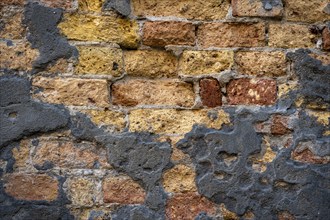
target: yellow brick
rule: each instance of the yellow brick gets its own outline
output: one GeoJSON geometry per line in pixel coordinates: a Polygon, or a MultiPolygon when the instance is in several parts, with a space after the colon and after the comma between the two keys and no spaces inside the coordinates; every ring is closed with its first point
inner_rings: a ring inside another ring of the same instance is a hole
{"type": "Polygon", "coordinates": [[[286,0],[285,3],[285,14],[288,21],[297,21],[310,22],[325,21],[330,20],[330,15],[326,13],[325,14],[325,9],[328,3],[330,5],[329,0],[286,0]]]}
{"type": "Polygon", "coordinates": [[[184,51],[180,59],[179,66],[179,74],[184,75],[196,75],[216,73],[229,69],[232,67],[234,60],[234,53],[231,51],[184,51]]]}
{"type": "Polygon", "coordinates": [[[112,127],[117,131],[122,131],[125,127],[126,123],[125,119],[126,115],[124,113],[110,110],[84,110],[83,113],[85,113],[91,117],[92,122],[98,125],[104,125],[112,127]]]}
{"type": "Polygon", "coordinates": [[[123,72],[123,62],[122,53],[121,49],[103,47],[89,46],[78,46],[79,54],[79,62],[76,71],[79,74],[90,74],[111,75],[114,77],[119,77],[123,72]]]}
{"type": "Polygon", "coordinates": [[[135,21],[131,21],[127,19],[119,18],[112,16],[102,16],[86,14],[65,14],[63,22],[58,25],[63,34],[67,36],[70,40],[87,41],[101,41],[118,43],[120,45],[124,47],[131,48],[137,48],[139,40],[138,31],[139,28],[137,23],[135,21]]]}
{"type": "Polygon", "coordinates": [[[78,0],[78,7],[79,11],[87,11],[100,12],[102,8],[103,2],[106,0],[78,0]]]}
{"type": "Polygon", "coordinates": [[[130,125],[129,130],[133,132],[136,131],[145,131],[154,133],[177,134],[184,134],[190,131],[194,124],[199,124],[204,125],[210,128],[220,129],[224,123],[229,123],[229,118],[228,114],[221,110],[217,111],[197,110],[186,110],[164,109],[139,109],[135,110],[132,110],[129,116],[130,125]]]}
{"type": "Polygon", "coordinates": [[[269,77],[277,76],[281,76],[286,74],[286,60],[284,52],[238,52],[235,57],[236,62],[238,67],[238,72],[241,74],[253,75],[264,76],[271,76],[269,77]]]}
{"type": "Polygon", "coordinates": [[[156,50],[139,50],[137,51],[128,51],[124,53],[125,64],[125,68],[128,75],[135,76],[142,76],[152,78],[167,77],[171,77],[176,76],[177,64],[177,60],[175,56],[168,52],[156,50]]]}
{"type": "Polygon", "coordinates": [[[228,12],[229,6],[229,2],[227,1],[210,0],[206,1],[200,0],[187,0],[183,1],[181,0],[177,1],[159,0],[132,0],[135,15],[144,17],[147,16],[157,16],[161,17],[166,16],[171,16],[190,19],[207,20],[211,20],[224,19],[228,12]]]}
{"type": "Polygon", "coordinates": [[[313,42],[314,35],[311,34],[307,25],[293,24],[270,24],[269,29],[269,46],[271,47],[286,48],[311,48],[315,46],[313,42]]]}
{"type": "Polygon", "coordinates": [[[322,111],[314,111],[308,110],[310,111],[307,111],[310,116],[316,117],[318,122],[326,126],[330,125],[329,124],[330,116],[330,112],[322,111]]]}
{"type": "Polygon", "coordinates": [[[94,199],[94,197],[96,185],[93,180],[92,180],[85,178],[72,178],[67,181],[68,189],[68,196],[70,200],[71,200],[73,205],[82,206],[90,206],[94,204],[95,197],[94,199]]]}
{"type": "Polygon", "coordinates": [[[24,37],[25,33],[25,29],[22,25],[23,15],[23,9],[15,9],[8,7],[3,7],[2,10],[0,6],[0,22],[1,22],[3,26],[0,30],[0,38],[10,39],[12,40],[21,39],[24,37]]]}
{"type": "Polygon", "coordinates": [[[168,192],[177,193],[192,192],[197,191],[197,189],[195,183],[195,171],[191,168],[187,166],[179,164],[164,173],[163,178],[163,185],[166,191],[168,192]]]}

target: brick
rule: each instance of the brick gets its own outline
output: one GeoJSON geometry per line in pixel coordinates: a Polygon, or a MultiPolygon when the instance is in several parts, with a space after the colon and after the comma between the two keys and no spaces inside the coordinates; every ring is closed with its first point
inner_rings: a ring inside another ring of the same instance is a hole
{"type": "Polygon", "coordinates": [[[290,21],[313,22],[318,22],[326,21],[330,19],[330,14],[326,13],[325,9],[329,3],[329,1],[327,0],[311,0],[313,1],[305,0],[298,1],[294,0],[286,0],[285,3],[285,12],[286,18],[289,22],[290,21]]]}
{"type": "Polygon", "coordinates": [[[231,51],[184,51],[180,59],[179,64],[179,75],[194,75],[211,74],[218,73],[222,71],[231,69],[234,61],[234,53],[231,51]]]}
{"type": "Polygon", "coordinates": [[[232,0],[232,12],[233,16],[244,17],[281,17],[283,14],[283,6],[281,3],[275,6],[273,6],[271,10],[266,10],[263,5],[263,2],[259,0],[232,0]]]}
{"type": "Polygon", "coordinates": [[[210,128],[220,129],[224,123],[229,123],[229,119],[228,114],[221,110],[217,111],[197,110],[186,110],[164,109],[138,109],[130,111],[129,119],[130,123],[129,130],[132,132],[136,132],[145,131],[154,133],[177,134],[184,134],[190,131],[194,124],[200,124],[210,128]]]}
{"type": "Polygon", "coordinates": [[[330,157],[326,155],[327,156],[319,156],[315,153],[317,152],[321,149],[325,147],[325,143],[323,146],[320,142],[312,140],[304,140],[306,141],[302,141],[298,142],[295,148],[291,153],[291,159],[297,161],[304,163],[317,164],[326,164],[330,163],[330,157]]]}
{"type": "Polygon", "coordinates": [[[78,0],[78,9],[79,11],[90,12],[90,11],[95,12],[101,12],[102,7],[103,3],[106,0],[78,0]]]}
{"type": "Polygon", "coordinates": [[[292,214],[287,211],[281,211],[283,212],[279,212],[278,216],[278,220],[296,220],[296,219],[292,214]]]}
{"type": "Polygon", "coordinates": [[[126,123],[125,119],[126,115],[122,112],[121,112],[110,110],[104,109],[106,110],[83,110],[82,112],[90,116],[93,123],[100,126],[106,126],[111,128],[115,131],[123,131],[126,125],[126,123]]]}
{"type": "Polygon", "coordinates": [[[184,219],[186,220],[191,219],[195,219],[196,216],[201,212],[205,212],[210,215],[215,214],[215,205],[211,202],[205,198],[197,194],[193,193],[186,193],[184,194],[178,194],[171,198],[169,198],[166,207],[166,216],[170,219],[184,219]]]}
{"type": "Polygon", "coordinates": [[[194,105],[195,96],[192,84],[183,82],[176,80],[136,80],[132,79],[134,80],[119,81],[112,85],[112,98],[113,104],[118,105],[126,106],[149,105],[176,106],[186,107],[190,107],[194,105]]]}
{"type": "Polygon", "coordinates": [[[104,202],[107,203],[133,204],[142,204],[144,201],[146,194],[144,190],[138,183],[134,182],[131,178],[124,176],[113,176],[115,177],[110,177],[106,178],[103,182],[103,186],[104,202]]]}
{"type": "Polygon", "coordinates": [[[163,178],[163,185],[166,192],[175,193],[193,192],[198,190],[197,189],[195,183],[195,171],[191,168],[187,166],[179,164],[164,173],[163,178]]]}
{"type": "MultiPolygon", "coordinates": [[[[31,157],[32,162],[35,167],[41,167],[48,163],[55,167],[63,168],[78,169],[90,169],[97,168],[94,166],[109,167],[106,156],[106,151],[101,149],[97,149],[95,145],[91,143],[74,143],[70,141],[65,141],[49,140],[40,140],[38,144],[35,148],[35,153],[31,157]]],[[[31,149],[33,145],[30,143],[31,149]]]]}
{"type": "Polygon", "coordinates": [[[21,6],[24,5],[25,1],[26,0],[1,0],[0,3],[0,8],[4,7],[2,6],[13,5],[17,5],[21,6]]]}
{"type": "Polygon", "coordinates": [[[37,77],[32,82],[33,86],[42,88],[43,90],[33,96],[43,101],[52,103],[69,105],[80,106],[88,106],[109,107],[108,85],[106,80],[94,79],[93,80],[87,79],[63,78],[57,78],[37,77]]]}
{"type": "Polygon", "coordinates": [[[14,173],[8,175],[4,177],[5,184],[4,188],[6,193],[15,198],[21,200],[34,200],[32,201],[41,200],[52,201],[57,199],[58,195],[58,188],[59,184],[57,179],[51,177],[45,174],[30,174],[14,173]]]}
{"type": "Polygon", "coordinates": [[[197,35],[199,44],[204,48],[215,47],[260,47],[265,46],[265,25],[262,23],[207,23],[199,26],[197,35]]]}
{"type": "Polygon", "coordinates": [[[195,43],[195,26],[191,23],[187,22],[167,21],[158,21],[156,22],[145,22],[143,29],[143,42],[145,45],[157,47],[163,47],[169,45],[187,45],[193,46],[195,43]]]}
{"type": "Polygon", "coordinates": [[[239,220],[239,217],[235,214],[237,213],[232,212],[227,209],[223,203],[220,206],[220,211],[222,215],[224,220],[239,220]]]}
{"type": "Polygon", "coordinates": [[[54,63],[49,64],[45,70],[45,72],[50,73],[54,73],[59,74],[68,73],[70,68],[70,61],[67,60],[63,58],[60,58],[54,63]]]}
{"type": "Polygon", "coordinates": [[[235,57],[235,61],[237,65],[237,69],[239,73],[244,74],[251,75],[264,76],[275,77],[282,76],[286,74],[286,66],[287,68],[286,62],[285,53],[280,51],[272,52],[240,52],[242,51],[236,53],[235,57]]]}
{"type": "Polygon", "coordinates": [[[79,62],[76,69],[76,74],[91,74],[110,75],[114,77],[120,77],[124,70],[123,63],[123,57],[122,50],[120,49],[104,47],[88,46],[78,46],[79,56],[79,62]]]}
{"type": "Polygon", "coordinates": [[[30,168],[29,163],[30,153],[30,149],[29,140],[24,139],[24,140],[21,141],[18,148],[13,148],[12,151],[13,158],[15,159],[14,170],[17,170],[18,168],[18,171],[25,170],[30,168]]]}
{"type": "Polygon", "coordinates": [[[210,0],[206,1],[200,0],[171,1],[166,0],[132,0],[134,11],[137,16],[142,17],[150,16],[165,17],[171,16],[174,17],[191,19],[204,20],[219,20],[225,18],[229,8],[229,2],[227,1],[210,0]]]}
{"type": "Polygon", "coordinates": [[[79,177],[75,178],[71,178],[67,180],[67,183],[68,197],[71,201],[73,206],[91,206],[94,204],[96,191],[95,188],[96,188],[96,184],[93,180],[86,178],[82,178],[79,177]]]}
{"type": "Polygon", "coordinates": [[[127,74],[131,76],[139,76],[151,78],[172,77],[177,76],[177,68],[178,64],[177,60],[175,56],[169,52],[162,51],[156,50],[139,50],[137,51],[128,51],[124,53],[125,67],[127,74]]]}
{"type": "Polygon", "coordinates": [[[23,10],[22,8],[4,7],[1,9],[0,7],[0,22],[1,26],[0,31],[0,38],[15,40],[19,39],[23,39],[25,35],[25,28],[20,24],[22,24],[23,16],[23,10]]]}
{"type": "Polygon", "coordinates": [[[325,66],[327,65],[330,65],[330,53],[328,52],[326,52],[322,54],[311,53],[308,55],[315,59],[319,60],[323,63],[321,64],[325,66]]]}
{"type": "Polygon", "coordinates": [[[214,107],[221,106],[222,104],[222,97],[221,88],[219,82],[215,79],[205,78],[207,79],[204,79],[200,80],[199,85],[200,83],[200,95],[203,105],[209,107],[214,107]]]}
{"type": "Polygon", "coordinates": [[[279,24],[270,24],[269,27],[269,46],[271,47],[286,48],[309,48],[314,47],[313,38],[314,40],[314,35],[309,32],[309,30],[308,26],[304,25],[296,24],[282,24],[277,23],[279,24]]]}
{"type": "Polygon", "coordinates": [[[68,39],[73,40],[84,41],[111,42],[116,43],[123,47],[132,48],[137,48],[139,40],[138,32],[139,28],[137,22],[126,19],[121,18],[117,18],[113,16],[102,16],[87,14],[65,14],[64,17],[63,22],[58,25],[59,28],[62,32],[68,39]]]}
{"type": "Polygon", "coordinates": [[[267,105],[271,105],[275,103],[277,95],[276,80],[257,79],[253,79],[241,78],[242,79],[237,79],[230,81],[227,87],[228,100],[229,104],[233,105],[242,104],[248,104],[267,105]]]}
{"type": "Polygon", "coordinates": [[[27,71],[32,69],[33,62],[36,60],[39,55],[39,54],[38,50],[32,49],[30,44],[26,42],[22,41],[22,42],[13,43],[12,45],[9,43],[4,42],[0,42],[0,69],[10,69],[27,71]]]}
{"type": "Polygon", "coordinates": [[[47,7],[60,8],[67,9],[71,9],[73,5],[73,0],[33,0],[40,3],[47,7]]]}
{"type": "Polygon", "coordinates": [[[330,123],[329,118],[330,120],[330,112],[328,111],[315,111],[309,110],[307,111],[308,115],[309,115],[316,118],[317,122],[318,122],[323,125],[327,127],[330,123]]]}
{"type": "Polygon", "coordinates": [[[271,133],[275,135],[283,135],[291,132],[291,129],[290,129],[288,124],[289,120],[289,118],[285,116],[278,115],[274,115],[272,118],[271,133]]]}
{"type": "Polygon", "coordinates": [[[267,169],[267,165],[272,162],[273,162],[277,155],[277,153],[272,150],[271,147],[271,142],[269,136],[264,136],[262,141],[261,148],[262,149],[260,153],[260,154],[253,155],[249,158],[252,165],[252,169],[256,171],[257,172],[262,173],[266,171],[267,169]]]}
{"type": "Polygon", "coordinates": [[[328,27],[326,27],[322,32],[322,33],[323,49],[326,50],[330,50],[330,28],[328,27]]]}

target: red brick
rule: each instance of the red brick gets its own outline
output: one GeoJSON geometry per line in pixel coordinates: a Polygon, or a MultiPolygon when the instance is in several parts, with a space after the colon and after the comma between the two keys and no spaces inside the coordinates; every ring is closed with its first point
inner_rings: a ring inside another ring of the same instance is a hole
{"type": "Polygon", "coordinates": [[[288,125],[288,122],[289,118],[285,116],[278,115],[274,115],[272,118],[271,133],[275,135],[283,135],[291,132],[291,130],[288,125]]]}
{"type": "Polygon", "coordinates": [[[144,190],[138,183],[134,182],[131,178],[127,177],[111,177],[104,180],[103,185],[104,202],[109,203],[131,204],[140,204],[144,202],[144,199],[146,194],[144,190]]]}
{"type": "Polygon", "coordinates": [[[205,198],[197,194],[193,193],[186,193],[184,194],[177,194],[173,197],[169,199],[167,204],[166,207],[166,216],[170,219],[190,220],[195,218],[199,213],[203,211],[211,215],[215,213],[215,208],[214,204],[205,198]]]}
{"type": "Polygon", "coordinates": [[[52,201],[57,199],[58,193],[58,183],[57,179],[56,179],[44,174],[10,174],[4,178],[5,180],[5,192],[10,195],[17,199],[24,200],[43,200],[52,201]]]}
{"type": "Polygon", "coordinates": [[[219,82],[215,79],[208,78],[210,79],[204,79],[200,80],[200,94],[203,105],[207,106],[208,107],[212,107],[221,106],[222,102],[222,97],[221,90],[219,82]]]}
{"type": "Polygon", "coordinates": [[[228,84],[227,88],[228,100],[229,104],[233,105],[242,104],[248,104],[269,105],[274,104],[276,100],[277,95],[276,80],[258,79],[259,80],[244,78],[240,78],[242,79],[237,79],[233,80],[228,84]]]}
{"type": "Polygon", "coordinates": [[[324,50],[330,50],[330,28],[328,27],[326,27],[323,31],[322,33],[323,47],[324,50]]]}
{"type": "Polygon", "coordinates": [[[155,22],[145,22],[143,29],[143,43],[149,46],[162,47],[168,45],[188,45],[193,46],[195,43],[195,26],[191,23],[187,22],[167,21],[159,21],[155,22]]]}
{"type": "Polygon", "coordinates": [[[265,25],[262,23],[207,23],[200,26],[198,30],[198,40],[200,44],[203,48],[216,47],[258,47],[265,46],[265,25]]]}

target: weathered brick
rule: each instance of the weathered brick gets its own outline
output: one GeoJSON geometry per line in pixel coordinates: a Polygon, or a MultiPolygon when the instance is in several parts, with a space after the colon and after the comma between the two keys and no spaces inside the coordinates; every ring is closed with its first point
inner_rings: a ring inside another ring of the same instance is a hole
{"type": "Polygon", "coordinates": [[[234,53],[231,51],[184,51],[180,59],[179,64],[179,74],[184,75],[196,75],[207,74],[218,73],[225,70],[231,69],[234,61],[234,53]]]}
{"type": "Polygon", "coordinates": [[[126,125],[126,123],[125,119],[126,115],[122,112],[115,111],[105,109],[107,110],[83,110],[82,112],[90,116],[93,123],[98,124],[96,125],[102,126],[104,125],[111,128],[116,131],[123,131],[126,125]]]}
{"type": "Polygon", "coordinates": [[[171,1],[166,0],[132,0],[133,5],[135,14],[140,17],[153,16],[163,17],[166,16],[172,16],[182,18],[204,20],[217,20],[224,19],[228,11],[229,7],[229,2],[227,1],[210,0],[206,1],[200,0],[171,1]]]}
{"type": "Polygon", "coordinates": [[[272,118],[271,133],[275,135],[283,135],[291,132],[291,128],[290,130],[288,123],[290,119],[288,118],[290,117],[278,115],[274,115],[272,118]]]}
{"type": "Polygon", "coordinates": [[[144,190],[138,183],[134,182],[131,178],[124,176],[112,176],[114,177],[109,177],[104,180],[103,182],[103,186],[104,202],[107,203],[133,204],[139,204],[143,203],[145,198],[146,194],[144,190]]]}
{"type": "Polygon", "coordinates": [[[276,80],[257,79],[253,79],[241,78],[242,79],[237,79],[230,81],[227,87],[228,100],[229,104],[233,105],[242,104],[251,104],[266,105],[270,105],[275,103],[277,96],[276,80]]]}
{"type": "Polygon", "coordinates": [[[124,47],[131,48],[137,48],[139,40],[138,31],[139,27],[136,21],[132,21],[127,19],[119,18],[112,16],[102,16],[87,14],[65,14],[63,22],[58,25],[63,34],[67,36],[70,40],[87,41],[101,41],[118,43],[120,45],[124,47]]]}
{"type": "Polygon", "coordinates": [[[106,0],[78,0],[78,10],[81,11],[87,11],[100,12],[102,8],[103,2],[106,0]]]}
{"type": "Polygon", "coordinates": [[[296,219],[292,214],[287,211],[283,211],[279,213],[278,216],[278,220],[296,220],[296,219]]]}
{"type": "Polygon", "coordinates": [[[20,143],[18,148],[13,148],[12,150],[13,158],[15,159],[14,170],[17,170],[18,168],[18,171],[25,170],[30,168],[29,164],[30,152],[31,148],[30,150],[29,140],[25,139],[23,139],[20,143]]]}
{"type": "Polygon", "coordinates": [[[93,74],[110,75],[114,77],[118,77],[122,74],[124,70],[123,63],[123,55],[121,49],[104,47],[88,46],[78,46],[79,54],[79,62],[77,66],[76,72],[79,74],[93,74]]]}
{"type": "MultiPolygon", "coordinates": [[[[223,203],[220,206],[220,211],[222,215],[224,220],[239,220],[239,217],[235,214],[237,213],[232,212],[227,209],[223,203]]],[[[243,218],[247,220],[249,219],[243,218]]]]}
{"type": "Polygon", "coordinates": [[[112,85],[112,98],[113,104],[118,105],[126,106],[147,105],[178,106],[186,107],[190,107],[194,105],[195,97],[192,84],[187,83],[176,80],[136,80],[132,79],[134,80],[119,81],[112,85]]]}
{"type": "Polygon", "coordinates": [[[318,142],[314,141],[304,141],[297,144],[296,148],[292,151],[291,155],[291,159],[297,161],[304,163],[313,164],[326,164],[330,163],[330,156],[319,156],[315,153],[320,150],[322,147],[318,142]]]}
{"type": "Polygon", "coordinates": [[[221,110],[217,111],[197,110],[186,110],[164,109],[139,109],[130,111],[129,119],[130,123],[129,130],[133,132],[138,131],[146,131],[154,133],[179,134],[184,134],[190,131],[194,124],[202,124],[210,128],[219,129],[225,123],[229,123],[229,117],[225,112],[221,110]]]}
{"type": "Polygon", "coordinates": [[[199,43],[203,48],[216,47],[259,47],[265,46],[265,25],[262,23],[207,23],[199,26],[197,35],[199,43]]]}
{"type": "Polygon", "coordinates": [[[289,21],[315,22],[320,21],[326,21],[330,19],[330,14],[325,12],[325,9],[329,3],[329,1],[327,0],[298,0],[300,1],[294,0],[286,0],[285,3],[285,11],[286,19],[289,21]]]}
{"type": "Polygon", "coordinates": [[[40,140],[38,144],[35,148],[35,152],[31,157],[32,162],[35,167],[42,167],[46,165],[46,164],[50,164],[55,167],[63,168],[78,169],[92,169],[96,166],[109,167],[106,156],[106,151],[101,149],[97,149],[95,145],[90,143],[74,143],[70,141],[40,140]]]}
{"type": "Polygon", "coordinates": [[[323,49],[326,50],[330,50],[330,28],[328,27],[324,28],[324,29],[322,33],[323,49]]]}
{"type": "Polygon", "coordinates": [[[163,178],[163,185],[166,191],[168,192],[177,193],[192,192],[197,191],[197,189],[195,183],[195,171],[191,168],[185,165],[181,165],[179,164],[164,173],[163,178]]]}
{"type": "Polygon", "coordinates": [[[60,8],[67,9],[71,9],[73,5],[73,1],[75,0],[32,0],[38,2],[46,6],[47,7],[60,8]]]}
{"type": "Polygon", "coordinates": [[[271,47],[286,48],[308,48],[314,47],[314,45],[313,40],[315,36],[314,35],[310,33],[308,26],[304,25],[296,24],[283,24],[278,23],[276,24],[270,24],[269,27],[269,46],[271,47]]]}
{"type": "Polygon", "coordinates": [[[68,73],[70,68],[70,61],[67,60],[63,58],[60,59],[59,59],[54,63],[52,63],[46,67],[45,72],[50,73],[55,73],[59,74],[68,73]]]}
{"type": "Polygon", "coordinates": [[[177,61],[176,57],[172,54],[168,52],[156,50],[140,50],[136,51],[128,51],[124,53],[125,67],[127,74],[131,76],[142,76],[151,78],[168,77],[172,77],[177,75],[177,61]]]}
{"type": "Polygon", "coordinates": [[[158,21],[154,22],[145,22],[143,29],[143,43],[149,46],[162,47],[168,45],[188,45],[193,46],[195,43],[195,26],[191,23],[187,22],[167,21],[158,21]]]}
{"type": "Polygon", "coordinates": [[[30,174],[14,173],[8,175],[4,177],[5,184],[4,188],[6,193],[15,198],[21,200],[41,200],[52,201],[57,199],[58,193],[58,186],[59,184],[57,179],[49,176],[45,174],[30,174]]]}
{"type": "Polygon", "coordinates": [[[5,69],[26,70],[31,70],[33,62],[36,60],[39,55],[39,54],[38,50],[32,49],[29,43],[25,42],[21,42],[10,44],[12,43],[0,42],[0,69],[5,69]]]}
{"type": "Polygon", "coordinates": [[[43,89],[43,90],[36,94],[34,94],[34,97],[47,102],[60,104],[80,106],[90,106],[109,107],[108,85],[106,80],[94,79],[93,80],[87,79],[61,78],[55,78],[37,77],[32,82],[33,86],[39,87],[43,89]]]}
{"type": "Polygon", "coordinates": [[[200,80],[199,85],[200,83],[200,95],[203,105],[209,107],[214,107],[221,106],[222,104],[222,97],[221,88],[219,82],[215,79],[208,78],[200,80]]]}
{"type": "Polygon", "coordinates": [[[25,1],[26,0],[1,0],[0,3],[0,8],[4,7],[2,6],[13,5],[24,5],[25,1]]]}
{"type": "Polygon", "coordinates": [[[259,0],[232,0],[232,12],[233,16],[244,17],[279,17],[283,15],[283,7],[282,3],[277,5],[272,7],[271,10],[266,10],[263,5],[263,2],[259,0]]]}
{"type": "Polygon", "coordinates": [[[184,219],[186,220],[191,219],[195,219],[196,216],[201,212],[205,212],[209,214],[210,215],[215,214],[215,205],[211,202],[205,198],[197,194],[193,193],[186,193],[182,194],[178,194],[171,198],[169,198],[166,207],[166,216],[170,219],[184,219]]]}
{"type": "Polygon", "coordinates": [[[25,33],[25,29],[22,25],[23,14],[23,10],[22,8],[4,7],[1,9],[0,7],[0,22],[1,26],[0,31],[0,38],[15,40],[24,38],[25,33]]]}
{"type": "Polygon", "coordinates": [[[316,53],[318,54],[314,53],[309,54],[309,56],[310,56],[316,59],[321,61],[322,63],[322,65],[327,66],[325,65],[330,65],[330,52],[326,52],[322,54],[316,53]]]}
{"type": "Polygon", "coordinates": [[[286,74],[286,62],[285,53],[277,51],[275,52],[253,52],[247,51],[249,52],[237,52],[235,56],[235,61],[237,65],[239,73],[244,74],[262,76],[266,76],[273,77],[282,76],[286,74]]]}
{"type": "Polygon", "coordinates": [[[95,200],[95,196],[96,192],[95,187],[96,189],[96,183],[91,179],[85,178],[75,177],[67,180],[66,185],[67,183],[68,197],[72,203],[72,205],[79,206],[91,206],[94,204],[95,200]]]}

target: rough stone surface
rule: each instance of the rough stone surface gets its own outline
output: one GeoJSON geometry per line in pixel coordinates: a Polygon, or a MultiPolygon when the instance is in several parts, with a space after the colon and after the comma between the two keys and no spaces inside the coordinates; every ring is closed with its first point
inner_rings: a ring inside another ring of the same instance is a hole
{"type": "Polygon", "coordinates": [[[115,220],[134,219],[153,220],[159,220],[163,219],[160,215],[151,210],[145,206],[125,206],[117,210],[111,215],[111,219],[115,220]]]}
{"type": "Polygon", "coordinates": [[[72,9],[73,5],[73,1],[71,0],[34,0],[32,1],[38,2],[45,6],[54,8],[71,9],[72,9]]]}
{"type": "Polygon", "coordinates": [[[222,71],[231,69],[233,65],[234,59],[234,53],[231,51],[184,51],[180,58],[179,65],[179,75],[194,75],[211,74],[218,73],[222,71]]]}
{"type": "Polygon", "coordinates": [[[131,7],[130,0],[107,0],[104,2],[103,9],[106,10],[112,9],[114,10],[120,14],[124,16],[126,16],[130,15],[131,11],[131,7]]]}
{"type": "Polygon", "coordinates": [[[30,44],[24,41],[23,41],[12,44],[9,42],[0,42],[0,68],[3,69],[26,70],[24,71],[32,70],[32,67],[34,62],[37,58],[39,54],[37,50],[33,49],[32,49],[30,44]]]}
{"type": "Polygon", "coordinates": [[[77,56],[77,50],[72,46],[70,46],[66,39],[61,36],[57,26],[60,21],[62,17],[62,10],[60,9],[47,8],[36,3],[28,3],[25,9],[24,17],[25,15],[24,23],[28,28],[29,34],[27,38],[31,43],[33,48],[37,48],[39,50],[40,54],[38,58],[34,63],[34,68],[39,69],[45,69],[49,63],[53,63],[57,60],[61,58],[65,58],[67,59],[74,56],[77,56]]]}
{"type": "Polygon", "coordinates": [[[4,7],[2,9],[0,5],[0,22],[1,26],[0,31],[0,38],[15,40],[24,38],[25,32],[26,34],[25,29],[22,24],[23,17],[22,8],[4,7]]]}
{"type": "Polygon", "coordinates": [[[68,193],[68,197],[71,201],[73,206],[92,206],[94,203],[94,198],[95,185],[96,185],[93,180],[86,178],[72,178],[67,180],[68,193]]]}
{"type": "Polygon", "coordinates": [[[313,40],[315,36],[311,34],[307,25],[293,24],[275,24],[275,23],[269,25],[269,46],[271,47],[286,48],[310,48],[314,47],[314,45],[313,40]]]}
{"type": "Polygon", "coordinates": [[[197,191],[197,189],[195,183],[195,173],[193,169],[187,166],[179,164],[164,173],[163,178],[163,185],[166,192],[175,193],[179,193],[192,192],[197,191]]]}
{"type": "Polygon", "coordinates": [[[173,16],[181,18],[193,19],[202,20],[219,20],[225,18],[226,15],[229,8],[229,3],[226,1],[209,0],[207,2],[200,0],[172,1],[170,2],[166,0],[132,0],[133,5],[135,14],[140,17],[157,16],[159,17],[164,16],[173,16]]]}
{"type": "Polygon", "coordinates": [[[274,104],[277,98],[277,94],[276,81],[272,80],[260,79],[251,79],[244,78],[240,79],[233,80],[227,85],[228,100],[229,104],[235,105],[240,104],[248,104],[269,105],[274,104]]]}
{"type": "Polygon", "coordinates": [[[190,107],[194,105],[194,101],[195,97],[192,85],[188,83],[177,81],[179,80],[165,80],[161,81],[151,80],[136,80],[135,79],[122,82],[118,82],[112,85],[112,98],[113,104],[117,105],[128,106],[151,105],[173,106],[190,107]]]}
{"type": "Polygon", "coordinates": [[[85,79],[63,78],[55,78],[37,77],[33,80],[32,85],[43,89],[38,93],[34,95],[35,98],[52,103],[71,105],[80,106],[92,106],[107,107],[109,106],[108,89],[108,85],[106,80],[92,79],[94,80],[85,79]]]}
{"type": "Polygon", "coordinates": [[[214,107],[221,106],[222,102],[222,97],[221,88],[219,83],[218,80],[211,78],[206,78],[201,80],[200,79],[199,85],[200,83],[200,95],[203,105],[209,107],[214,107]]]}
{"type": "Polygon", "coordinates": [[[265,46],[265,25],[262,23],[206,23],[199,26],[197,34],[199,43],[202,48],[217,47],[258,47],[265,46]]]}
{"type": "Polygon", "coordinates": [[[286,74],[286,67],[287,69],[285,54],[282,52],[239,52],[235,54],[235,60],[240,74],[275,77],[282,76],[286,74]]]}
{"type": "Polygon", "coordinates": [[[104,0],[78,0],[78,9],[79,11],[88,12],[99,12],[101,11],[104,0]]]}
{"type": "Polygon", "coordinates": [[[32,175],[24,174],[11,174],[4,177],[5,181],[5,189],[6,193],[15,198],[21,200],[44,200],[51,201],[56,199],[58,195],[58,182],[56,178],[53,178],[47,175],[39,174],[30,174],[32,175]]]}
{"type": "Polygon", "coordinates": [[[124,72],[122,51],[120,49],[104,47],[84,46],[78,46],[79,56],[79,61],[75,71],[79,74],[89,74],[106,75],[110,75],[114,77],[119,77],[124,72]]]}
{"type": "Polygon", "coordinates": [[[327,27],[325,28],[324,29],[322,33],[323,47],[324,50],[330,50],[330,28],[328,27],[327,27]]]}
{"type": "Polygon", "coordinates": [[[113,16],[102,16],[87,14],[65,14],[64,17],[63,22],[58,25],[59,28],[64,35],[68,37],[68,39],[82,41],[98,41],[111,42],[118,43],[120,46],[128,48],[137,48],[139,40],[138,31],[138,27],[137,22],[126,19],[121,18],[117,18],[113,16]]]}
{"type": "Polygon", "coordinates": [[[261,1],[257,0],[233,0],[232,3],[233,16],[244,17],[279,17],[283,15],[283,4],[281,0],[272,0],[274,1],[265,0],[261,1]]]}
{"type": "Polygon", "coordinates": [[[330,19],[330,14],[326,13],[325,9],[329,1],[325,0],[321,0],[305,1],[307,0],[300,1],[290,0],[286,0],[285,3],[285,14],[288,21],[312,22],[325,21],[326,21],[330,19]]]}
{"type": "Polygon", "coordinates": [[[123,176],[115,176],[113,177],[109,177],[104,180],[103,185],[104,202],[109,203],[132,204],[142,204],[144,201],[146,194],[144,190],[138,183],[134,182],[131,178],[123,176]]]}
{"type": "Polygon", "coordinates": [[[215,208],[214,204],[201,196],[197,194],[193,193],[185,193],[183,194],[179,194],[169,199],[169,200],[166,207],[166,214],[169,218],[170,219],[194,219],[201,212],[206,212],[210,214],[215,214],[215,208]]]}
{"type": "Polygon", "coordinates": [[[177,60],[175,56],[168,52],[161,51],[157,50],[139,50],[137,51],[126,51],[124,54],[125,64],[125,68],[128,75],[131,76],[139,77],[139,76],[151,78],[172,77],[177,76],[177,60]]]}
{"type": "Polygon", "coordinates": [[[195,43],[195,27],[192,23],[188,22],[168,21],[158,21],[154,22],[146,22],[143,27],[143,38],[142,40],[145,45],[156,47],[163,47],[169,45],[186,45],[193,46],[195,43]]]}
{"type": "Polygon", "coordinates": [[[184,134],[190,131],[194,124],[204,124],[205,126],[217,129],[220,129],[222,125],[229,122],[228,115],[224,111],[191,110],[160,109],[155,110],[149,109],[140,109],[131,111],[129,117],[130,123],[129,130],[133,132],[140,131],[145,131],[155,133],[180,134],[184,134]]]}
{"type": "Polygon", "coordinates": [[[4,6],[11,5],[23,5],[25,1],[26,0],[2,0],[0,3],[0,8],[4,6]]]}

